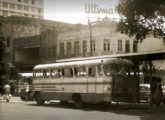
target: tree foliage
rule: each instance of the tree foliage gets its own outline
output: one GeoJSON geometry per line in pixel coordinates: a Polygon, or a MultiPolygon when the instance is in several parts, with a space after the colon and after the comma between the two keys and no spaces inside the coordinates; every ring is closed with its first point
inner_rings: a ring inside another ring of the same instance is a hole
{"type": "Polygon", "coordinates": [[[153,34],[155,38],[156,37],[159,36],[163,38],[165,41],[165,0],[119,0],[119,3],[117,7],[118,12],[121,16],[122,19],[120,21],[117,29],[122,33],[124,33],[130,36],[135,36],[136,40],[141,40],[145,39],[148,34],[153,34]]]}

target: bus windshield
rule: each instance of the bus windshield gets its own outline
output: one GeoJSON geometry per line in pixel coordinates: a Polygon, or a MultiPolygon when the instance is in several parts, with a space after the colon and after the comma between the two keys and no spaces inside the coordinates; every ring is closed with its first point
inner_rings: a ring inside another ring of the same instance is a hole
{"type": "Polygon", "coordinates": [[[121,64],[120,64],[112,63],[114,64],[110,63],[105,65],[104,64],[103,71],[104,69],[104,74],[107,76],[109,76],[113,74],[130,75],[133,75],[134,73],[133,67],[129,65],[121,64]]]}

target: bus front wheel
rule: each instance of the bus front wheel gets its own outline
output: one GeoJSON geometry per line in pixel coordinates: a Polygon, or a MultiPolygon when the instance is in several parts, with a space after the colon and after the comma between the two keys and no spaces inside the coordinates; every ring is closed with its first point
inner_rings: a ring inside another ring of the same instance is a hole
{"type": "Polygon", "coordinates": [[[36,95],[36,99],[37,105],[43,105],[45,101],[43,99],[42,101],[41,94],[42,93],[37,93],[36,95]]]}

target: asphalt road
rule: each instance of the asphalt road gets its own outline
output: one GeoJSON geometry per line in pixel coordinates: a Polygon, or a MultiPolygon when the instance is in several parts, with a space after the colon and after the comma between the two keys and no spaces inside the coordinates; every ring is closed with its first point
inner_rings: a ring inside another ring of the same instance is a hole
{"type": "Polygon", "coordinates": [[[102,108],[98,105],[87,105],[84,107],[80,109],[76,109],[72,103],[66,104],[67,105],[62,105],[59,103],[48,104],[41,106],[37,106],[35,102],[26,102],[10,100],[12,101],[8,103],[4,101],[0,101],[0,120],[165,120],[165,112],[163,108],[158,109],[154,110],[150,110],[145,106],[141,106],[137,105],[132,107],[121,106],[120,108],[115,105],[110,105],[107,110],[102,108]]]}

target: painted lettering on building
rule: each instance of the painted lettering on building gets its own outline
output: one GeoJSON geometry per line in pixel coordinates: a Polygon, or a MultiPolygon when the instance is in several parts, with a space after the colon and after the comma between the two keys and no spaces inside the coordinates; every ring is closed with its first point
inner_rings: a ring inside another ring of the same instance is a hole
{"type": "Polygon", "coordinates": [[[113,8],[103,8],[96,4],[90,4],[86,3],[85,6],[85,12],[88,13],[101,14],[115,14],[115,12],[113,8]]]}

